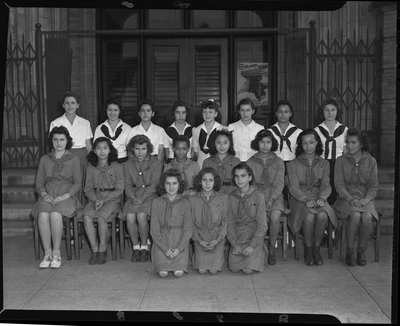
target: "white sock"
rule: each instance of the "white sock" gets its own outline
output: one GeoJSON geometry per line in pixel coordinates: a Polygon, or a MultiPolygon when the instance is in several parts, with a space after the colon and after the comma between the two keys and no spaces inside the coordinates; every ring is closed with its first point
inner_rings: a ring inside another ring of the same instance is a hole
{"type": "Polygon", "coordinates": [[[148,250],[148,245],[141,245],[141,250],[146,249],[144,250],[148,250]]]}
{"type": "Polygon", "coordinates": [[[141,250],[140,245],[140,244],[136,245],[133,245],[133,250],[141,250]]]}
{"type": "Polygon", "coordinates": [[[148,237],[147,244],[147,245],[151,245],[151,243],[148,237]]]}

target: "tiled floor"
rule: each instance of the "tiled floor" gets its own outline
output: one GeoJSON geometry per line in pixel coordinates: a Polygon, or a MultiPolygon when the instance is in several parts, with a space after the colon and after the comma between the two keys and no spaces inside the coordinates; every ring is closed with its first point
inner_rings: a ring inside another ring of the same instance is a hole
{"type": "MultiPolygon", "coordinates": [[[[240,273],[234,274],[226,269],[217,275],[200,275],[193,271],[178,280],[172,276],[162,279],[153,274],[151,263],[130,263],[131,252],[127,248],[125,260],[112,261],[110,257],[106,264],[90,266],[88,262],[90,252],[87,243],[83,247],[80,260],[64,260],[60,270],[40,270],[34,256],[32,238],[4,238],[3,255],[4,295],[5,309],[30,310],[126,311],[206,312],[223,313],[310,314],[332,315],[341,322],[360,323],[390,323],[391,313],[392,267],[392,235],[382,235],[381,239],[380,262],[374,262],[373,242],[369,244],[366,267],[348,267],[338,259],[339,251],[334,251],[333,260],[327,260],[327,249],[321,249],[325,264],[320,267],[315,266],[309,267],[304,264],[302,258],[298,261],[294,260],[293,249],[289,250],[288,259],[285,263],[279,257],[276,266],[267,266],[263,272],[249,276],[240,273]]],[[[62,256],[65,257],[65,250],[62,246],[62,256]]]]}

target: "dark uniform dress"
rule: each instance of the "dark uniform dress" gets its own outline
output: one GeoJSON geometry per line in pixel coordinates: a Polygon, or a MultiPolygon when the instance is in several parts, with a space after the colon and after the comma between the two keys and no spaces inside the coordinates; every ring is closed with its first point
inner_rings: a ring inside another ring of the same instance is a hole
{"type": "Polygon", "coordinates": [[[223,269],[226,259],[224,249],[226,238],[228,222],[228,196],[225,194],[213,191],[213,192],[209,199],[201,192],[190,197],[189,200],[191,202],[194,225],[194,231],[192,237],[194,243],[193,270],[201,269],[208,270],[216,270],[220,271],[223,269]],[[219,243],[215,246],[213,250],[209,251],[204,250],[200,243],[202,240],[208,243],[216,239],[219,243]]]}
{"type": "Polygon", "coordinates": [[[122,165],[116,162],[112,162],[111,165],[107,165],[103,167],[99,165],[96,167],[89,163],[86,172],[86,179],[84,191],[89,201],[84,208],[84,215],[93,218],[102,218],[108,223],[111,219],[111,213],[112,213],[120,209],[121,203],[121,196],[124,190],[124,174],[122,165]],[[102,207],[96,211],[95,208],[95,204],[97,200],[104,200],[104,203],[102,207]]]}
{"type": "Polygon", "coordinates": [[[285,207],[284,199],[282,193],[284,186],[285,168],[283,160],[274,153],[270,152],[270,157],[265,163],[258,152],[250,158],[246,163],[250,166],[253,172],[255,181],[255,186],[263,193],[266,204],[272,197],[274,200],[270,208],[266,209],[269,211],[278,210],[286,214],[290,213],[290,210],[285,207]]]}
{"type": "Polygon", "coordinates": [[[184,196],[178,195],[172,203],[165,194],[153,200],[152,205],[150,225],[150,233],[155,244],[151,246],[152,260],[155,274],[161,271],[172,271],[181,270],[188,273],[189,265],[189,241],[193,232],[193,220],[190,202],[184,196]],[[179,250],[179,254],[171,260],[165,254],[170,248],[179,250]]]}
{"type": "Polygon", "coordinates": [[[77,194],[81,188],[82,184],[80,161],[78,157],[67,150],[59,160],[55,156],[54,151],[44,156],[40,159],[36,180],[36,189],[39,194],[39,198],[32,209],[32,214],[36,220],[41,212],[56,212],[68,217],[73,217],[77,207],[81,209],[82,205],[77,197],[77,194]],[[70,197],[53,205],[44,201],[41,195],[44,191],[54,199],[59,196],[69,193],[70,197]]]}
{"type": "Polygon", "coordinates": [[[128,213],[138,213],[143,212],[150,216],[152,200],[157,197],[156,188],[161,176],[162,164],[156,157],[148,154],[141,162],[134,156],[133,156],[123,164],[124,168],[125,186],[125,193],[127,198],[123,208],[122,218],[125,219],[128,213]],[[140,204],[134,204],[132,200],[132,196],[141,198],[144,201],[140,204]]]}
{"type": "Polygon", "coordinates": [[[329,162],[317,155],[311,165],[303,153],[295,159],[288,163],[289,189],[290,194],[289,201],[289,207],[292,211],[289,215],[288,224],[292,232],[295,233],[301,229],[304,219],[308,213],[318,214],[322,211],[325,211],[333,225],[337,226],[337,218],[334,211],[327,201],[327,199],[331,192],[329,176],[330,171],[329,162]],[[324,206],[316,208],[308,208],[305,203],[311,200],[317,201],[320,198],[325,200],[324,206]]]}
{"type": "Polygon", "coordinates": [[[242,162],[236,157],[229,154],[221,161],[216,154],[210,157],[205,159],[203,163],[203,168],[210,167],[217,171],[221,179],[222,183],[221,189],[219,191],[228,195],[237,188],[232,184],[232,175],[231,175],[233,168],[242,162]]]}
{"type": "Polygon", "coordinates": [[[375,208],[374,199],[376,197],[378,186],[378,170],[376,160],[368,152],[364,152],[357,164],[349,152],[341,156],[336,160],[335,169],[335,184],[338,194],[338,198],[334,204],[334,208],[341,219],[346,218],[351,212],[361,212],[370,213],[378,220],[378,214],[375,208]],[[369,203],[363,207],[359,208],[352,206],[349,201],[355,198],[359,200],[364,198],[371,199],[369,203]]]}
{"type": "Polygon", "coordinates": [[[266,246],[264,242],[264,237],[268,228],[265,205],[265,200],[263,194],[251,185],[249,192],[243,197],[239,194],[239,189],[234,190],[229,196],[228,205],[228,219],[229,217],[227,237],[230,245],[228,260],[228,268],[232,270],[238,270],[251,269],[259,272],[263,271],[266,260],[266,246]],[[250,256],[234,255],[233,250],[237,245],[243,250],[250,245],[254,250],[250,256]]]}

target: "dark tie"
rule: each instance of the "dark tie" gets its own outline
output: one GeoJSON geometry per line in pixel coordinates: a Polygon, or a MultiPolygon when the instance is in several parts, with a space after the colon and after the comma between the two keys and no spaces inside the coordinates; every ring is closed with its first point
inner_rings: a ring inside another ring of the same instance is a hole
{"type": "Polygon", "coordinates": [[[333,136],[329,136],[329,131],[322,127],[323,126],[318,126],[319,129],[326,139],[325,144],[325,159],[327,159],[329,154],[329,142],[332,142],[332,160],[336,160],[336,142],[335,138],[339,137],[345,130],[345,125],[341,125],[334,131],[333,136]]]}
{"type": "Polygon", "coordinates": [[[286,143],[290,151],[292,152],[291,147],[291,143],[289,139],[292,134],[297,130],[297,127],[292,127],[287,130],[285,135],[284,136],[282,135],[281,134],[279,130],[276,126],[272,126],[271,128],[280,138],[281,139],[280,144],[280,152],[282,152],[284,140],[286,143]]]}

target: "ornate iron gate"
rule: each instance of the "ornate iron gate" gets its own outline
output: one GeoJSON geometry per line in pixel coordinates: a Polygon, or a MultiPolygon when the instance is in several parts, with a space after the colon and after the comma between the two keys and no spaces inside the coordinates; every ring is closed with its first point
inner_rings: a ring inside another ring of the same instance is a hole
{"type": "Polygon", "coordinates": [[[40,138],[41,122],[37,90],[36,67],[35,67],[37,56],[36,51],[30,43],[26,44],[23,37],[21,44],[16,43],[13,47],[10,36],[7,51],[5,96],[4,100],[3,121],[2,168],[19,168],[36,167],[43,152],[43,150],[40,145],[40,138]]]}
{"type": "Polygon", "coordinates": [[[9,40],[7,51],[6,80],[3,120],[2,168],[36,168],[42,155],[48,151],[46,130],[51,121],[63,114],[63,109],[59,100],[59,95],[70,89],[71,77],[72,51],[70,47],[70,37],[68,32],[41,32],[39,23],[37,27],[35,47],[30,43],[26,44],[25,39],[13,46],[9,40]]]}
{"type": "Polygon", "coordinates": [[[381,57],[382,49],[381,42],[373,39],[371,41],[367,30],[366,39],[356,40],[356,35],[354,30],[353,42],[351,39],[344,40],[342,33],[340,38],[331,40],[330,35],[328,30],[326,41],[322,40],[317,45],[315,50],[316,56],[316,71],[317,81],[315,90],[314,105],[315,109],[314,120],[316,126],[319,123],[317,115],[317,109],[321,104],[324,98],[329,97],[336,98],[344,111],[342,117],[342,123],[349,127],[355,127],[367,133],[371,143],[371,153],[379,162],[379,147],[381,131],[380,122],[380,77],[381,57]]]}

